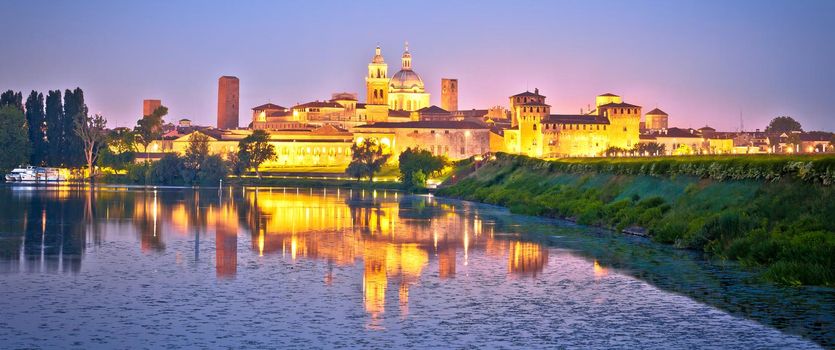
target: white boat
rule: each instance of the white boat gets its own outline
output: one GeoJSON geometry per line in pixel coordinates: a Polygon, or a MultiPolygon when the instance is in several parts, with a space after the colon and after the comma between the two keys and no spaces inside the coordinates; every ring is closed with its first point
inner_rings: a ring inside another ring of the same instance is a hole
{"type": "Polygon", "coordinates": [[[23,169],[24,171],[20,173],[20,181],[37,181],[37,171],[35,167],[31,166],[27,166],[27,167],[23,169]]]}
{"type": "Polygon", "coordinates": [[[37,181],[37,173],[35,167],[29,166],[24,168],[22,167],[13,169],[10,173],[6,174],[5,177],[6,181],[37,181]]]}
{"type": "Polygon", "coordinates": [[[52,168],[28,166],[13,169],[12,171],[4,176],[7,182],[19,181],[66,181],[67,179],[66,173],[59,168],[52,168]]]}
{"type": "Polygon", "coordinates": [[[5,175],[5,180],[9,182],[14,181],[20,181],[21,179],[21,174],[26,171],[24,170],[26,169],[15,168],[17,169],[14,169],[9,173],[5,175]]]}

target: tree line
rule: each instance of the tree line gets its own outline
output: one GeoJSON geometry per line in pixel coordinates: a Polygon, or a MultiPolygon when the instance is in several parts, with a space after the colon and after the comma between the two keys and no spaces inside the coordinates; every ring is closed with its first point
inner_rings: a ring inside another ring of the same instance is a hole
{"type": "Polygon", "coordinates": [[[61,90],[51,90],[45,95],[33,89],[24,102],[22,93],[8,90],[0,94],[0,145],[3,151],[0,157],[0,169],[7,170],[14,167],[26,164],[38,166],[47,166],[76,168],[90,165],[90,158],[103,143],[101,136],[104,131],[106,120],[100,116],[90,116],[84,98],[84,91],[78,87],[72,90],[66,89],[62,94],[61,90]]]}

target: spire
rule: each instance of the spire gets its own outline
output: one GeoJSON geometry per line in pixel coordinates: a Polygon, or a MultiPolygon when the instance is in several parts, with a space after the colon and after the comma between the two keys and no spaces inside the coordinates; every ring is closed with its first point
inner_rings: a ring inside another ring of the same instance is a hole
{"type": "Polygon", "coordinates": [[[405,43],[405,50],[402,57],[402,69],[407,70],[411,70],[411,55],[409,51],[408,42],[407,40],[405,43]]]}
{"type": "Polygon", "coordinates": [[[379,44],[378,44],[375,49],[375,54],[372,60],[372,63],[378,63],[380,64],[385,62],[381,53],[381,48],[379,44]]]}

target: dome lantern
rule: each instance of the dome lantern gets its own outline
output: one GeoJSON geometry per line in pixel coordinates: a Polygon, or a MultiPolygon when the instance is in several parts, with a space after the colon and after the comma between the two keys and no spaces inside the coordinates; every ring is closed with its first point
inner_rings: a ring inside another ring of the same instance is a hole
{"type": "Polygon", "coordinates": [[[402,69],[405,70],[410,70],[411,68],[411,56],[409,52],[408,43],[406,40],[405,45],[405,50],[402,57],[402,69]]]}

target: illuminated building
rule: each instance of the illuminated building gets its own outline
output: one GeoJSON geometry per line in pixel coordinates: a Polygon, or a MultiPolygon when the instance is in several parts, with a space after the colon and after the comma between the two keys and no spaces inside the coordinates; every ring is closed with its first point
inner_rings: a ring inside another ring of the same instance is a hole
{"type": "Polygon", "coordinates": [[[510,97],[511,123],[510,128],[493,132],[490,137],[490,147],[492,151],[501,151],[536,157],[551,158],[555,157],[600,156],[608,147],[617,147],[629,150],[639,143],[641,107],[622,102],[620,96],[608,93],[596,97],[596,109],[584,114],[551,114],[550,105],[545,103],[545,98],[536,88],[533,93],[528,91],[510,97]]]}
{"type": "Polygon", "coordinates": [[[427,150],[436,155],[442,155],[454,160],[467,158],[473,155],[489,152],[489,128],[485,125],[460,121],[413,121],[411,122],[382,122],[360,126],[355,129],[354,135],[357,142],[372,138],[379,140],[384,148],[384,152],[391,152],[394,162],[406,148],[427,150]]]}
{"type": "MultiPolygon", "coordinates": [[[[347,131],[331,125],[325,125],[320,127],[312,126],[307,126],[286,130],[268,130],[269,141],[275,148],[276,155],[274,159],[263,163],[263,167],[314,166],[347,166],[351,159],[351,146],[353,142],[353,134],[347,131]]],[[[225,157],[232,153],[237,152],[239,143],[242,139],[251,134],[253,130],[227,130],[209,129],[194,132],[172,140],[158,140],[152,141],[148,148],[158,158],[164,153],[175,153],[184,154],[188,146],[190,138],[196,133],[201,133],[209,137],[209,152],[225,157]]]]}
{"type": "Polygon", "coordinates": [[[669,115],[663,111],[657,108],[645,114],[645,128],[648,130],[660,130],[668,128],[668,123],[669,115]]]}
{"type": "Polygon", "coordinates": [[[401,59],[401,70],[394,74],[389,82],[388,97],[388,104],[390,109],[396,110],[415,111],[430,105],[430,94],[425,91],[424,83],[418,74],[412,68],[412,60],[407,43],[401,59]]]}

